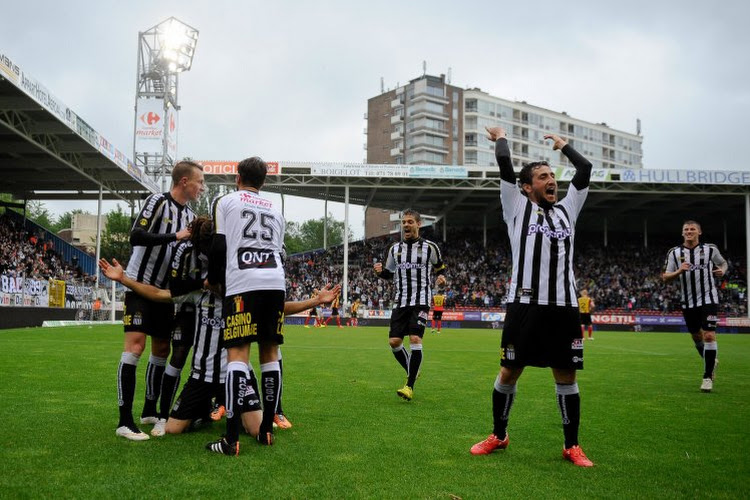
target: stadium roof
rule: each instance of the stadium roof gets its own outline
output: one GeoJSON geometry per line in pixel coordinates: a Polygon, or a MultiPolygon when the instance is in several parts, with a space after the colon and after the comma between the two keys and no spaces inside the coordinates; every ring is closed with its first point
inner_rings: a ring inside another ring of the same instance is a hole
{"type": "MultiPolygon", "coordinates": [[[[460,225],[481,227],[486,214],[488,227],[498,226],[500,220],[499,175],[496,167],[457,167],[430,165],[385,165],[285,162],[269,164],[273,174],[267,178],[265,189],[277,193],[343,202],[345,197],[345,186],[349,186],[349,203],[399,211],[409,206],[425,214],[446,217],[448,227],[460,225]]],[[[606,218],[609,231],[643,231],[645,220],[650,230],[677,225],[687,217],[704,221],[735,222],[745,211],[745,195],[750,194],[750,171],[699,171],[632,169],[597,169],[593,171],[589,198],[580,219],[582,226],[595,230],[603,227],[606,218]]],[[[237,164],[230,162],[203,162],[208,183],[234,183],[233,167],[237,164]]],[[[556,168],[556,175],[564,189],[574,172],[573,168],[556,168]]]]}
{"type": "Polygon", "coordinates": [[[103,197],[125,199],[140,198],[142,194],[157,190],[157,186],[123,154],[37,81],[0,52],[0,176],[3,192],[9,192],[18,198],[69,199],[97,198],[100,185],[104,188],[103,197]]]}

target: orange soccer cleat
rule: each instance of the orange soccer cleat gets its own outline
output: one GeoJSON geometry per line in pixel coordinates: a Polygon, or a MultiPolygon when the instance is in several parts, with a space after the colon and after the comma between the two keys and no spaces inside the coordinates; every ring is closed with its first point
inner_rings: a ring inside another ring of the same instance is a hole
{"type": "Polygon", "coordinates": [[[279,413],[274,416],[274,424],[273,422],[274,427],[282,429],[288,429],[292,427],[292,423],[286,418],[284,414],[279,413]]]}
{"type": "Polygon", "coordinates": [[[219,405],[214,408],[215,409],[211,412],[210,417],[212,421],[217,421],[221,420],[221,418],[225,416],[226,412],[225,406],[223,405],[219,405]]]}
{"type": "Polygon", "coordinates": [[[593,462],[587,458],[582,449],[577,444],[571,447],[563,450],[563,458],[571,462],[575,465],[581,467],[590,467],[595,466],[593,462]]]}
{"type": "Polygon", "coordinates": [[[509,438],[507,432],[505,437],[502,441],[494,434],[490,434],[486,439],[472,446],[470,452],[474,455],[484,455],[492,453],[495,449],[506,449],[509,443],[509,438]]]}

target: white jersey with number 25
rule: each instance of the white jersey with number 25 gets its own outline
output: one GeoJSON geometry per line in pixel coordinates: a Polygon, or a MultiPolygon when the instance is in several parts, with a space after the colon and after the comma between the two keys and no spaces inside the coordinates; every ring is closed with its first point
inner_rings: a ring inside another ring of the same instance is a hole
{"type": "Polygon", "coordinates": [[[257,290],[285,290],[285,277],[282,258],[285,223],[283,216],[274,206],[272,202],[251,191],[239,190],[219,198],[214,209],[216,233],[224,235],[226,240],[227,252],[225,281],[226,287],[226,296],[257,290]]]}

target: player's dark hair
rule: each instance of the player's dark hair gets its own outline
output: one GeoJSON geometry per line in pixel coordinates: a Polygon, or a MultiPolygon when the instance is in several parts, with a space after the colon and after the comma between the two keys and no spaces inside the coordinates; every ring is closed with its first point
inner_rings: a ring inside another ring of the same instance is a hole
{"type": "Polygon", "coordinates": [[[197,216],[189,225],[191,232],[191,243],[203,253],[207,253],[210,247],[213,235],[213,223],[212,219],[206,216],[197,216]]]}
{"type": "Polygon", "coordinates": [[[700,223],[694,220],[687,220],[682,223],[683,227],[686,225],[696,225],[700,231],[702,229],[700,223]]]}
{"type": "Polygon", "coordinates": [[[203,170],[201,165],[195,162],[187,160],[182,160],[175,165],[172,170],[172,179],[173,185],[177,185],[182,178],[185,177],[191,178],[195,170],[203,170]]]}
{"type": "Polygon", "coordinates": [[[238,173],[240,177],[241,183],[245,186],[251,187],[259,189],[263,186],[267,173],[267,163],[257,156],[242,160],[238,165],[238,173]]]}
{"type": "Polygon", "coordinates": [[[519,180],[521,185],[526,184],[532,184],[533,175],[533,171],[538,168],[544,166],[548,166],[549,168],[549,163],[546,161],[536,161],[538,162],[524,163],[522,166],[522,168],[519,174],[519,180]]]}
{"type": "Polygon", "coordinates": [[[417,222],[421,222],[421,215],[415,210],[410,208],[406,208],[408,209],[403,210],[401,215],[402,219],[408,215],[412,216],[417,222]]]}

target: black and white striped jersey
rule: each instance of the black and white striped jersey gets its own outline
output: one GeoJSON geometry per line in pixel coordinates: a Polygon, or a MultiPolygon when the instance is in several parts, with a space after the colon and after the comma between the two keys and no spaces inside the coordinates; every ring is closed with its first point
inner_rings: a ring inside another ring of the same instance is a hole
{"type": "Polygon", "coordinates": [[[226,350],[222,348],[221,335],[224,323],[222,316],[222,298],[207,290],[195,290],[187,294],[172,298],[176,304],[190,303],[196,305],[195,318],[196,322],[193,349],[193,358],[190,377],[205,382],[223,382],[226,374],[226,350]]]}
{"type": "Polygon", "coordinates": [[[213,210],[214,216],[215,233],[224,236],[226,244],[225,295],[229,296],[249,291],[262,290],[286,290],[284,269],[282,259],[285,222],[283,215],[275,208],[272,202],[251,191],[239,190],[220,197],[215,201],[213,210]]]}
{"type": "Polygon", "coordinates": [[[512,269],[511,282],[508,294],[508,302],[528,304],[552,305],[578,307],[576,285],[573,268],[575,224],[588,193],[588,187],[580,190],[570,183],[565,197],[549,209],[545,209],[522,194],[516,184],[501,180],[501,197],[503,217],[508,227],[512,256],[512,269]]]}
{"type": "Polygon", "coordinates": [[[688,262],[690,266],[689,270],[678,276],[681,290],[682,308],[693,308],[708,304],[719,304],[719,298],[713,273],[714,269],[723,266],[727,263],[714,244],[701,243],[693,248],[688,248],[682,245],[671,248],[667,255],[665,265],[665,272],[673,272],[678,270],[683,262],[688,262]]]}
{"type": "Polygon", "coordinates": [[[393,282],[396,288],[394,302],[394,308],[413,306],[431,306],[432,294],[430,282],[432,271],[441,272],[446,268],[439,248],[434,242],[421,238],[411,241],[402,241],[394,243],[388,249],[383,267],[389,274],[393,273],[393,282]]]}
{"type": "MultiPolygon", "coordinates": [[[[148,197],[131,230],[131,241],[135,232],[144,231],[153,235],[170,235],[186,228],[196,215],[188,206],[181,205],[174,200],[169,193],[157,193],[148,197]]],[[[172,237],[171,241],[163,241],[157,244],[134,245],[131,254],[126,271],[128,277],[137,281],[155,286],[162,289],[168,286],[170,264],[172,260],[172,255],[177,243],[176,239],[172,237]]]]}

